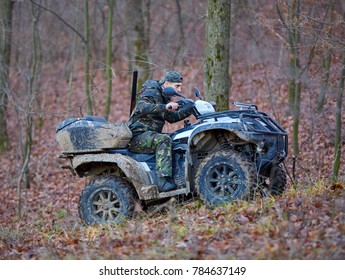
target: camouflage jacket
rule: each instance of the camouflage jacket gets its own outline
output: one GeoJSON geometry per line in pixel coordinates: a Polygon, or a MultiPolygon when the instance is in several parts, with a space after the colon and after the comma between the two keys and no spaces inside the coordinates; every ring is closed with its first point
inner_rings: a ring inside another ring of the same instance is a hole
{"type": "Polygon", "coordinates": [[[147,131],[155,131],[161,133],[166,120],[167,122],[172,123],[182,120],[191,115],[192,111],[192,107],[184,108],[177,111],[169,111],[165,109],[166,105],[169,101],[162,94],[161,90],[154,88],[149,88],[143,90],[140,94],[138,100],[134,109],[129,119],[128,125],[132,132],[133,136],[135,136],[147,131]]]}

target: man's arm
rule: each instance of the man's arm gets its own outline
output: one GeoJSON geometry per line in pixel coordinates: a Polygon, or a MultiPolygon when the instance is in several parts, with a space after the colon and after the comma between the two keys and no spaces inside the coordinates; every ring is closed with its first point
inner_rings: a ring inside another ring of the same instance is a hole
{"type": "MultiPolygon", "coordinates": [[[[192,114],[192,110],[194,106],[194,104],[185,104],[181,109],[176,111],[170,109],[166,115],[166,119],[169,123],[173,123],[184,119],[191,115],[192,114]]],[[[179,105],[177,102],[177,109],[179,105]]],[[[176,102],[172,102],[170,103],[174,103],[176,102]]],[[[169,104],[168,102],[167,106],[169,104]]]]}
{"type": "Polygon", "coordinates": [[[145,96],[145,97],[139,99],[136,106],[136,112],[140,112],[143,115],[147,114],[151,114],[155,112],[160,113],[162,113],[166,111],[166,105],[164,104],[160,104],[155,102],[157,101],[153,98],[145,96]]]}

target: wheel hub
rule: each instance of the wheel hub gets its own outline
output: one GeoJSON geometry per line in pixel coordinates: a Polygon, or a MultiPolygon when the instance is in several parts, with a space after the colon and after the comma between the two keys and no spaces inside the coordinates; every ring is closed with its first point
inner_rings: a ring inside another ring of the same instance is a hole
{"type": "Polygon", "coordinates": [[[111,208],[111,204],[109,203],[105,203],[102,208],[104,208],[102,209],[106,211],[109,210],[111,208]]]}
{"type": "Polygon", "coordinates": [[[225,197],[233,195],[237,188],[239,183],[238,178],[238,174],[234,168],[230,165],[224,163],[218,165],[213,168],[210,174],[209,181],[210,186],[212,187],[214,192],[217,193],[223,197],[225,197]]]}
{"type": "Polygon", "coordinates": [[[93,204],[95,208],[94,209],[93,213],[98,216],[105,220],[107,220],[115,215],[116,216],[115,212],[119,212],[119,205],[117,205],[118,201],[116,197],[114,194],[108,191],[104,191],[98,194],[98,199],[93,204]]]}
{"type": "Polygon", "coordinates": [[[222,175],[219,181],[220,184],[223,190],[224,187],[228,187],[229,184],[231,180],[230,180],[229,176],[226,176],[222,175]]]}

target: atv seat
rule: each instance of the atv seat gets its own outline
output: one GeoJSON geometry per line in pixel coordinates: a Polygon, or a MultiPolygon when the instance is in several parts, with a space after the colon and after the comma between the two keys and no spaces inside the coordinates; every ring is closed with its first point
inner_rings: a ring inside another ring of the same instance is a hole
{"type": "Polygon", "coordinates": [[[113,153],[117,153],[128,156],[134,159],[139,162],[146,162],[151,160],[155,158],[155,153],[146,154],[140,153],[135,153],[131,152],[127,149],[111,149],[106,152],[113,153]]]}

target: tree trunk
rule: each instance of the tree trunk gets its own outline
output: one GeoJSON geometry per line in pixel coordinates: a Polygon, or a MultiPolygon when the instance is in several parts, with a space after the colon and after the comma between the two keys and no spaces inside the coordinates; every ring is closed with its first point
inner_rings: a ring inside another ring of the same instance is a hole
{"type": "Polygon", "coordinates": [[[90,43],[89,36],[90,31],[89,24],[89,15],[88,0],[85,0],[84,3],[84,35],[85,41],[84,60],[85,82],[85,93],[87,101],[87,114],[89,115],[93,115],[93,108],[92,93],[90,79],[90,52],[89,47],[90,43]]]}
{"type": "MultiPolygon", "coordinates": [[[[298,84],[300,81],[300,72],[299,51],[300,37],[299,26],[299,22],[300,4],[299,0],[293,0],[291,5],[289,8],[289,27],[288,31],[289,41],[289,54],[290,52],[289,60],[289,64],[290,74],[288,88],[288,97],[289,111],[292,112],[294,116],[297,116],[297,112],[295,110],[296,102],[298,102],[301,88],[298,84]]],[[[294,136],[293,139],[298,138],[298,134],[295,138],[294,136]]],[[[294,147],[294,152],[298,153],[294,147]]],[[[298,131],[294,131],[298,133],[298,131]]]]}
{"type": "Polygon", "coordinates": [[[0,154],[4,152],[7,148],[8,144],[7,123],[6,111],[7,101],[7,94],[9,86],[9,69],[10,65],[11,45],[12,14],[13,5],[14,1],[10,0],[4,0],[0,2],[0,154]]]}
{"type": "MultiPolygon", "coordinates": [[[[72,39],[73,41],[71,45],[71,58],[68,62],[67,67],[67,76],[68,88],[66,102],[66,110],[68,113],[68,117],[73,117],[73,115],[71,112],[71,100],[73,91],[72,89],[72,85],[74,77],[76,56],[77,50],[79,45],[78,42],[78,35],[75,31],[72,34],[72,39]]],[[[77,27],[79,21],[78,17],[75,17],[74,22],[74,26],[77,27]]],[[[76,6],[78,10],[80,9],[81,1],[77,0],[76,6]]]]}
{"type": "MultiPolygon", "coordinates": [[[[322,66],[323,76],[322,74],[321,86],[318,98],[317,110],[319,113],[322,111],[325,100],[328,87],[329,78],[330,74],[331,59],[332,55],[332,51],[331,47],[327,47],[323,58],[322,66]]],[[[334,1],[333,1],[329,3],[330,9],[330,16],[329,31],[328,29],[327,36],[330,41],[332,36],[333,31],[334,19],[334,1]]]]}
{"type": "Polygon", "coordinates": [[[204,66],[205,77],[204,82],[204,87],[206,100],[217,102],[217,107],[220,111],[229,109],[230,78],[229,71],[229,55],[230,23],[230,9],[231,11],[230,1],[224,0],[208,0],[206,31],[205,65],[204,66]]]}
{"type": "Polygon", "coordinates": [[[114,0],[108,0],[109,9],[108,12],[108,23],[107,38],[106,59],[106,69],[107,91],[107,96],[105,108],[104,117],[108,120],[109,116],[111,103],[112,89],[112,30],[113,14],[114,0]]]}
{"type": "Polygon", "coordinates": [[[28,78],[28,104],[26,112],[25,125],[25,140],[23,150],[22,152],[23,156],[23,161],[20,174],[18,180],[17,190],[18,200],[17,215],[21,218],[22,206],[22,182],[24,182],[25,190],[29,189],[30,185],[30,178],[29,166],[32,147],[33,121],[33,113],[35,110],[35,103],[38,99],[38,94],[40,86],[40,79],[41,65],[42,57],[41,59],[40,38],[38,25],[38,21],[40,14],[40,8],[32,4],[33,39],[32,42],[32,64],[30,76],[28,78]]]}
{"type": "Polygon", "coordinates": [[[127,0],[126,3],[126,14],[128,30],[126,36],[127,40],[127,44],[129,64],[129,71],[138,70],[138,77],[137,90],[142,86],[143,82],[151,77],[151,72],[150,70],[151,66],[149,62],[149,42],[148,35],[145,28],[149,23],[145,24],[143,9],[143,4],[142,0],[127,0]]]}
{"type": "Polygon", "coordinates": [[[333,163],[333,168],[332,181],[335,182],[337,181],[340,167],[341,152],[342,140],[341,134],[342,128],[341,118],[342,116],[341,112],[342,110],[342,103],[344,90],[345,76],[345,51],[343,54],[343,68],[341,74],[339,86],[339,89],[337,97],[336,108],[336,118],[335,139],[335,155],[333,163]]]}
{"type": "Polygon", "coordinates": [[[179,32],[179,37],[180,35],[178,48],[177,50],[173,61],[173,65],[174,67],[178,65],[182,66],[180,67],[184,66],[184,53],[186,45],[185,35],[184,32],[182,16],[181,11],[181,7],[180,0],[175,0],[176,5],[177,9],[178,20],[179,32]]]}
{"type": "Polygon", "coordinates": [[[299,59],[300,37],[299,24],[300,2],[299,0],[293,0],[290,8],[289,9],[289,42],[290,60],[289,58],[290,76],[288,90],[289,97],[288,98],[290,111],[291,109],[293,113],[293,127],[292,136],[293,154],[297,159],[299,152],[299,145],[298,141],[299,135],[300,104],[301,96],[301,69],[299,59]]]}

